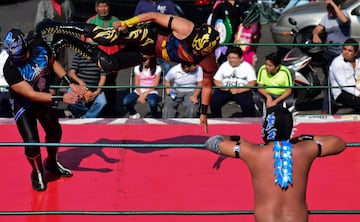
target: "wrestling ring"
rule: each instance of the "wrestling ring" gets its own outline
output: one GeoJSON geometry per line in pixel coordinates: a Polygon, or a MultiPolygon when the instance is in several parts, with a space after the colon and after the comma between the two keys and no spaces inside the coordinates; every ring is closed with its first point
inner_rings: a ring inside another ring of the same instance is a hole
{"type": "MultiPolygon", "coordinates": [[[[217,134],[238,134],[253,142],[261,143],[261,118],[209,119],[209,133],[205,134],[198,124],[198,119],[121,119],[61,119],[63,134],[62,143],[56,144],[38,143],[42,146],[60,146],[58,158],[73,171],[74,176],[70,178],[56,178],[47,172],[48,189],[44,192],[32,191],[30,176],[31,168],[24,155],[20,136],[12,119],[0,119],[0,127],[2,134],[0,141],[1,151],[0,160],[3,170],[1,188],[0,221],[24,221],[29,222],[53,221],[57,222],[68,221],[151,221],[177,221],[181,222],[204,221],[254,221],[253,212],[254,199],[250,174],[245,164],[241,160],[222,157],[204,149],[204,142],[209,136],[217,134]]],[[[332,222],[344,221],[349,222],[360,221],[360,191],[359,187],[360,155],[357,129],[360,129],[360,116],[356,115],[333,116],[329,115],[298,115],[295,136],[303,133],[314,134],[332,134],[339,135],[347,141],[347,149],[339,155],[316,159],[311,169],[308,183],[307,202],[310,213],[309,221],[332,222]]],[[[42,149],[43,160],[46,160],[46,150],[42,149]]],[[[43,130],[39,137],[44,138],[43,130]]]]}

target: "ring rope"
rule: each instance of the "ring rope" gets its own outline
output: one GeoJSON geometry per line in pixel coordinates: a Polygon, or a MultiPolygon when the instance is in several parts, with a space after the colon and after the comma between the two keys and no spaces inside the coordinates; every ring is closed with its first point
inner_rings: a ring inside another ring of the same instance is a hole
{"type": "MultiPolygon", "coordinates": [[[[13,147],[26,146],[43,146],[66,147],[84,147],[93,148],[97,147],[126,148],[205,148],[205,144],[171,144],[167,143],[167,144],[145,143],[138,143],[140,144],[132,143],[127,143],[119,144],[113,143],[115,144],[103,143],[33,143],[13,142],[1,142],[0,147],[3,146],[13,147]]],[[[360,147],[360,142],[348,142],[347,144],[346,142],[346,147],[360,147]]]]}
{"type": "MultiPolygon", "coordinates": [[[[321,47],[326,46],[348,46],[357,45],[353,43],[223,43],[219,45],[226,46],[239,46],[243,45],[256,46],[308,46],[306,47],[313,46],[317,46],[321,47]]],[[[5,41],[0,41],[0,44],[3,44],[4,42],[5,41]]],[[[49,45],[51,45],[51,42],[48,42],[49,45]]]]}
{"type": "MultiPolygon", "coordinates": [[[[1,211],[0,216],[9,215],[13,216],[30,215],[247,215],[254,214],[254,210],[240,210],[238,211],[1,211]]],[[[356,214],[360,214],[360,210],[308,210],[309,214],[339,214],[343,215],[348,214],[354,215],[356,214]]]]}
{"type": "MultiPolygon", "coordinates": [[[[87,86],[87,88],[95,89],[99,88],[104,89],[116,89],[143,88],[151,88],[164,89],[169,88],[180,89],[178,88],[185,89],[192,89],[203,88],[200,86],[164,86],[160,85],[154,86],[149,86],[119,85],[116,85],[112,86],[87,86]]],[[[319,89],[341,88],[354,87],[356,86],[354,85],[332,86],[327,86],[323,85],[317,86],[305,86],[295,85],[293,86],[234,86],[230,87],[231,88],[243,88],[247,89],[248,88],[252,89],[271,88],[278,88],[282,89],[282,88],[303,89],[314,89],[312,88],[319,89]]],[[[54,89],[69,88],[69,86],[61,85],[63,86],[57,85],[51,85],[50,87],[54,89]]],[[[228,86],[212,86],[213,89],[229,88],[228,86]]],[[[5,85],[4,88],[8,88],[5,85]]],[[[1,85],[0,88],[2,87],[1,85]]]]}
{"type": "MultiPolygon", "coordinates": [[[[243,88],[248,89],[246,88],[255,89],[278,88],[283,89],[281,88],[303,89],[322,89],[343,88],[352,88],[357,86],[355,85],[345,85],[339,86],[313,85],[304,86],[298,85],[294,85],[292,86],[231,86],[230,88],[243,88]]],[[[111,86],[87,86],[87,88],[91,89],[95,89],[99,88],[104,89],[119,89],[140,88],[148,88],[165,89],[169,88],[180,89],[200,89],[203,87],[199,86],[165,86],[161,85],[153,86],[146,86],[124,85],[113,85],[111,86]]],[[[54,89],[58,89],[69,88],[69,86],[63,85],[50,85],[50,88],[54,89]]],[[[213,89],[217,89],[228,88],[230,87],[228,86],[212,86],[213,89]]],[[[10,87],[6,85],[0,85],[0,88],[4,88],[8,89],[10,87]]]]}

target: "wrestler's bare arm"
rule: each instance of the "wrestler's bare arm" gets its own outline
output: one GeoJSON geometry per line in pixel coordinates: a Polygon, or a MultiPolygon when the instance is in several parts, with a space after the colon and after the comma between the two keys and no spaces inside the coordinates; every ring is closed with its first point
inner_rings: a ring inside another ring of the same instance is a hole
{"type": "Polygon", "coordinates": [[[334,155],[339,153],[343,151],[346,147],[346,142],[341,138],[337,136],[331,135],[316,135],[304,134],[299,136],[292,139],[291,138],[292,143],[297,143],[301,142],[302,149],[308,149],[315,156],[323,156],[334,155]]]}
{"type": "Polygon", "coordinates": [[[329,135],[318,135],[314,136],[314,141],[320,141],[322,145],[322,149],[321,156],[335,155],[343,151],[346,147],[346,142],[341,138],[337,136],[329,135]]]}
{"type": "MultiPolygon", "coordinates": [[[[217,63],[216,62],[215,53],[213,52],[208,55],[202,60],[201,60],[199,64],[203,69],[204,78],[203,79],[203,84],[201,94],[201,104],[205,105],[209,105],[210,103],[212,91],[213,81],[213,77],[218,67],[217,63]]],[[[206,134],[208,132],[207,115],[200,115],[200,125],[204,127],[204,130],[206,134]]]]}

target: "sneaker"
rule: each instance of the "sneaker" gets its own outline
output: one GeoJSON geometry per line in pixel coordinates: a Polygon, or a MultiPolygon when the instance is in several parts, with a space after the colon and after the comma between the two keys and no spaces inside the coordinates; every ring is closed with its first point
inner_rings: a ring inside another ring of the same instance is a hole
{"type": "Polygon", "coordinates": [[[140,118],[140,114],[138,113],[137,113],[133,115],[129,115],[129,118],[132,119],[136,119],[140,118]]]}

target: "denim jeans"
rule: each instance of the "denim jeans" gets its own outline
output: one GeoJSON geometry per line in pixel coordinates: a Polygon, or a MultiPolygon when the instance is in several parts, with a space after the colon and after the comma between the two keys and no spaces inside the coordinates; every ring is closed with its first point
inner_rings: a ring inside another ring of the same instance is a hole
{"type": "MultiPolygon", "coordinates": [[[[124,97],[123,102],[129,112],[130,115],[133,115],[137,113],[137,112],[135,109],[136,102],[139,96],[137,93],[133,92],[124,97]]],[[[158,103],[159,99],[159,95],[154,93],[147,95],[146,100],[149,105],[152,119],[153,118],[157,118],[158,113],[157,108],[158,103]]]]}
{"type": "Polygon", "coordinates": [[[75,104],[71,104],[68,106],[70,111],[72,112],[75,117],[90,118],[96,118],[107,103],[106,96],[105,98],[105,93],[102,91],[95,99],[94,101],[90,102],[90,104],[85,104],[85,101],[80,101],[75,104]]]}

